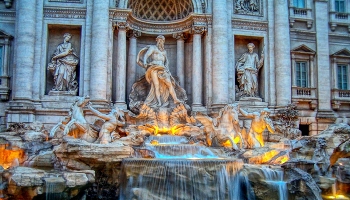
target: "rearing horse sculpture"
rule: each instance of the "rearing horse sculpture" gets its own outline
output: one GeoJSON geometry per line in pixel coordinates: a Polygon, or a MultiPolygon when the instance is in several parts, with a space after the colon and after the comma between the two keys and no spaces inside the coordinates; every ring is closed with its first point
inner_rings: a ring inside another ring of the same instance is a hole
{"type": "Polygon", "coordinates": [[[211,146],[213,145],[213,140],[216,140],[219,146],[225,146],[229,145],[235,150],[239,149],[236,144],[235,140],[238,137],[241,149],[243,146],[243,138],[240,132],[239,122],[238,115],[238,104],[229,104],[220,110],[218,117],[213,119],[201,113],[196,113],[198,114],[194,117],[198,120],[204,125],[208,145],[211,146]]]}

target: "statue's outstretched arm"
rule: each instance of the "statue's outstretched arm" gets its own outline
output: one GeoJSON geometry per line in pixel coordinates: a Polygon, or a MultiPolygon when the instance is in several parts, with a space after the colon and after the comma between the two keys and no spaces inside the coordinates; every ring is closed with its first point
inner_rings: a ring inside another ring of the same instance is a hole
{"type": "Polygon", "coordinates": [[[90,103],[88,106],[88,107],[92,112],[92,113],[101,118],[105,120],[110,120],[110,117],[107,115],[100,112],[92,107],[90,103]]]}
{"type": "Polygon", "coordinates": [[[255,114],[249,113],[240,108],[239,109],[240,112],[243,116],[252,118],[256,117],[253,115],[255,114]]]}

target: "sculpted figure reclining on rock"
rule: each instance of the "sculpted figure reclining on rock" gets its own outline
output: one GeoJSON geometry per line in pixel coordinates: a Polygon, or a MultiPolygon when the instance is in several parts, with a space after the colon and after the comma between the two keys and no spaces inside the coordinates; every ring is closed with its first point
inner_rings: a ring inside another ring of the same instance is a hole
{"type": "Polygon", "coordinates": [[[116,139],[120,139],[120,136],[117,129],[125,125],[124,113],[116,107],[115,107],[111,110],[109,114],[104,114],[93,108],[91,103],[89,103],[88,106],[92,113],[101,118],[105,120],[99,132],[99,136],[96,142],[100,143],[101,144],[106,144],[111,142],[116,139]]]}
{"type": "Polygon", "coordinates": [[[266,108],[260,111],[260,113],[256,112],[249,113],[240,108],[240,113],[244,116],[252,119],[251,125],[247,136],[247,147],[249,148],[264,147],[263,132],[266,128],[272,133],[276,133],[272,122],[270,118],[269,119],[270,110],[266,108]]]}

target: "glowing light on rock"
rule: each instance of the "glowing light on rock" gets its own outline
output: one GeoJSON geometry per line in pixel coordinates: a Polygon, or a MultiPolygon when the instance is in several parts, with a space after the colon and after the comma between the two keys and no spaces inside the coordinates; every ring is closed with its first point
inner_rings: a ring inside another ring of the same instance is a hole
{"type": "Polygon", "coordinates": [[[15,163],[15,160],[19,161],[23,160],[24,156],[24,150],[20,149],[16,149],[10,150],[6,149],[6,145],[0,145],[0,165],[5,169],[7,169],[12,166],[12,163],[15,163]]]}

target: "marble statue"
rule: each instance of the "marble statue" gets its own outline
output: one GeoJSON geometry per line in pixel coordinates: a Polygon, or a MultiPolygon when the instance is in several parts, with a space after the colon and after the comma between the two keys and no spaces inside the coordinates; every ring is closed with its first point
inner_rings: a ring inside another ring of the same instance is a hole
{"type": "Polygon", "coordinates": [[[150,45],[140,50],[140,51],[137,57],[137,63],[142,67],[146,69],[145,77],[147,81],[151,86],[149,93],[144,102],[147,105],[151,107],[158,107],[165,106],[169,104],[169,95],[171,96],[175,104],[182,102],[177,96],[175,89],[176,85],[175,81],[170,72],[168,66],[168,60],[166,52],[164,48],[165,37],[161,35],[156,38],[157,44],[155,45],[150,45]]]}
{"type": "Polygon", "coordinates": [[[117,129],[124,126],[125,122],[124,115],[124,113],[116,107],[111,110],[109,114],[104,114],[93,108],[91,102],[90,104],[89,102],[88,107],[92,112],[95,115],[105,120],[99,132],[99,136],[96,142],[100,143],[101,144],[106,144],[111,142],[116,139],[120,139],[120,136],[117,129]]]}
{"type": "Polygon", "coordinates": [[[69,33],[64,33],[64,39],[63,43],[59,44],[56,49],[52,56],[51,61],[48,66],[48,69],[52,74],[54,78],[54,86],[51,91],[66,91],[72,94],[76,95],[78,86],[78,82],[76,80],[76,67],[79,61],[79,59],[74,50],[70,41],[73,36],[69,33]]]}
{"type": "Polygon", "coordinates": [[[206,138],[208,146],[213,146],[214,139],[219,146],[231,147],[236,150],[243,148],[244,140],[240,132],[241,132],[239,124],[238,114],[239,106],[236,104],[229,104],[220,110],[219,115],[215,118],[211,118],[208,116],[198,112],[195,117],[199,121],[204,125],[204,131],[206,135],[206,138]],[[240,143],[240,147],[237,146],[237,143],[240,143]]]}
{"type": "Polygon", "coordinates": [[[63,130],[63,136],[67,135],[84,140],[88,142],[92,142],[96,141],[97,137],[97,132],[91,128],[89,123],[87,122],[85,118],[83,109],[89,102],[89,97],[77,97],[77,98],[71,107],[67,117],[64,120],[53,127],[50,133],[50,137],[54,137],[56,133],[56,132],[59,128],[63,130]]]}
{"type": "Polygon", "coordinates": [[[272,122],[270,118],[269,119],[270,110],[266,108],[260,111],[260,113],[256,112],[249,113],[240,108],[239,109],[240,113],[245,117],[251,118],[252,120],[250,128],[246,139],[248,149],[249,148],[263,147],[264,145],[263,135],[262,135],[265,129],[267,128],[269,132],[274,133],[275,133],[275,130],[272,122]]]}
{"type": "Polygon", "coordinates": [[[237,75],[237,79],[239,84],[239,88],[242,93],[242,96],[255,97],[258,95],[258,74],[259,70],[263,65],[264,54],[262,53],[260,61],[259,58],[257,54],[253,52],[255,45],[252,43],[247,44],[248,52],[244,53],[238,60],[236,64],[237,75]]]}

